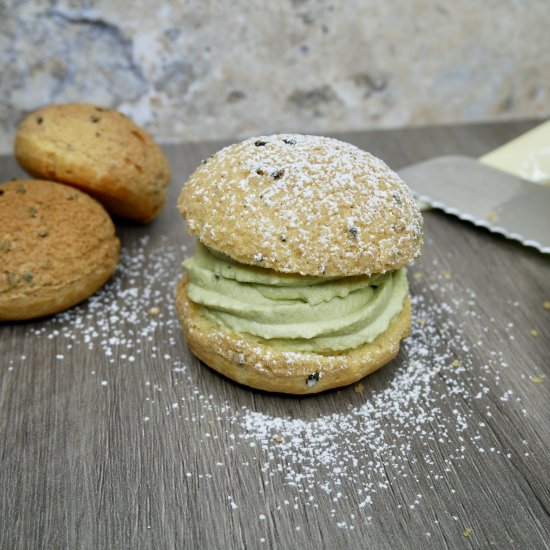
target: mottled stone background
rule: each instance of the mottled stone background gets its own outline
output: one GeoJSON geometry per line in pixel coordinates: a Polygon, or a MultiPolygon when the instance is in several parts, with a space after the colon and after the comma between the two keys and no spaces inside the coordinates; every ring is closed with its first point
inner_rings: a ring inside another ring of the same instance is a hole
{"type": "Polygon", "coordinates": [[[544,116],[550,114],[550,6],[547,0],[438,0],[272,0],[188,0],[156,2],[141,0],[33,0],[0,0],[0,151],[9,151],[17,122],[30,110],[51,102],[85,101],[117,107],[150,130],[159,141],[190,141],[282,131],[314,132],[544,116]]]}

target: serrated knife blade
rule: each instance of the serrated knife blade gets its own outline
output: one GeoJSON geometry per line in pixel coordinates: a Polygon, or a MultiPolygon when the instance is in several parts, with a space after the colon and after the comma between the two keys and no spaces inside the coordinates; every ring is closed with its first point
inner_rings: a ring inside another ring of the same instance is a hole
{"type": "Polygon", "coordinates": [[[435,208],[511,239],[519,241],[525,245],[534,247],[543,253],[550,254],[550,187],[530,183],[510,174],[485,165],[472,158],[461,156],[444,156],[414,164],[398,171],[399,175],[412,190],[417,198],[435,208]]]}

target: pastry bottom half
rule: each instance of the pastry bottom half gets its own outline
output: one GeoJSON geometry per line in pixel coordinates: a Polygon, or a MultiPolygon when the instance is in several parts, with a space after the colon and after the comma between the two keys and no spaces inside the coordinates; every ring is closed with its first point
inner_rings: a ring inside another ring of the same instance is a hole
{"type": "Polygon", "coordinates": [[[268,345],[268,341],[256,338],[251,335],[232,331],[221,326],[203,313],[203,308],[188,299],[186,289],[188,278],[186,274],[176,288],[176,308],[182,323],[187,343],[193,354],[210,367],[227,377],[241,384],[265,391],[293,394],[312,394],[351,384],[382,367],[397,355],[401,340],[409,336],[411,320],[411,303],[408,296],[405,300],[403,309],[392,321],[389,327],[372,342],[351,350],[330,354],[284,351],[268,345]]]}

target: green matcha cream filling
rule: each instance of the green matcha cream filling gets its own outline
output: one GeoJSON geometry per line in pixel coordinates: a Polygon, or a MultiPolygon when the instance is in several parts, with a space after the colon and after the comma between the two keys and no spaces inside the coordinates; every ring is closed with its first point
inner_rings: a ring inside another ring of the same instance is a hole
{"type": "Polygon", "coordinates": [[[219,324],[236,332],[249,334],[277,349],[287,351],[329,353],[352,349],[373,341],[388,328],[393,319],[401,312],[408,290],[406,275],[403,269],[370,276],[328,278],[279,273],[239,263],[212,251],[198,243],[195,255],[182,262],[189,275],[187,294],[190,300],[202,306],[206,315],[219,324]]]}

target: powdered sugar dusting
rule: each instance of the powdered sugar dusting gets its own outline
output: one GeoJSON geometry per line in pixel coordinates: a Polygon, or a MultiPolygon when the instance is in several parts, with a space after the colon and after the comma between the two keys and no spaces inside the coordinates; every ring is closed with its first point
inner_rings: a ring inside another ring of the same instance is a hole
{"type": "MultiPolygon", "coordinates": [[[[83,305],[28,328],[30,335],[56,340],[56,361],[67,361],[68,349],[79,354],[92,350],[103,355],[112,368],[97,376],[94,369],[87,374],[107,395],[122,390],[110,381],[117,369],[141,369],[145,401],[134,416],[147,433],[158,433],[160,416],[194,425],[195,445],[204,447],[208,470],[198,471],[189,465],[183,480],[217,483],[234,464],[257,465],[258,488],[272,485],[280,498],[269,514],[306,507],[323,509],[336,528],[350,530],[376,516],[379,493],[407,486],[400,506],[412,513],[423,505],[427,490],[454,492],[448,476],[473,453],[490,454],[502,461],[510,459],[509,450],[497,443],[486,445],[484,431],[493,413],[490,387],[497,387],[499,407],[515,407],[528,416],[527,406],[500,379],[500,370],[508,366],[500,351],[484,349],[483,337],[474,343],[465,336],[466,323],[481,323],[474,291],[467,291],[457,300],[452,277],[442,270],[439,279],[429,285],[441,298],[438,303],[428,302],[421,288],[413,298],[413,336],[403,343],[399,358],[375,375],[346,390],[347,404],[334,410],[332,401],[321,397],[286,401],[287,414],[278,417],[265,411],[266,403],[285,397],[255,395],[248,389],[233,388],[242,397],[226,401],[217,394],[203,392],[204,379],[213,375],[205,368],[182,360],[184,343],[173,306],[174,284],[181,274],[180,262],[186,251],[161,241],[154,247],[144,239],[122,252],[122,262],[115,279],[83,305]],[[162,363],[164,375],[154,378],[148,367],[153,360],[162,363]],[[212,442],[221,440],[226,456],[210,455],[212,442]],[[323,414],[311,417],[309,403],[322,403],[323,414]],[[473,364],[474,350],[487,358],[483,364],[473,364]],[[442,447],[449,450],[443,457],[437,455],[442,447]],[[339,505],[345,501],[347,512],[339,505]]],[[[236,486],[231,494],[221,495],[228,514],[241,514],[244,496],[236,486]]],[[[26,354],[8,360],[5,377],[28,362],[26,354]]],[[[423,279],[422,271],[412,268],[412,279],[423,279]]],[[[265,522],[266,510],[259,510],[256,522],[265,522]]]]}
{"type": "Polygon", "coordinates": [[[253,138],[225,148],[203,162],[185,185],[179,200],[179,208],[187,221],[189,230],[205,244],[242,262],[287,272],[315,275],[369,274],[401,268],[418,256],[422,242],[422,219],[411,193],[396,174],[381,160],[352,145],[326,137],[283,134],[253,138]]]}

